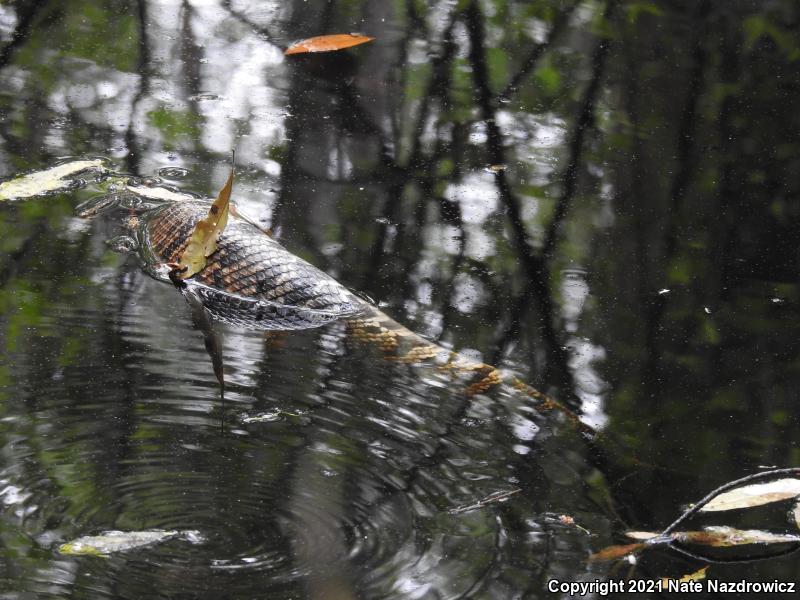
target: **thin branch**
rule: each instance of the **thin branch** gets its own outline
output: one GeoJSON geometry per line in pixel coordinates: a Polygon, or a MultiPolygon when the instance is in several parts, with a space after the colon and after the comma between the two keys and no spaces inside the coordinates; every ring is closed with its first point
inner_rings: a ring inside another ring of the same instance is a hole
{"type": "Polygon", "coordinates": [[[732,481],[721,486],[712,491],[686,511],[663,531],[661,533],[658,538],[666,537],[681,524],[698,512],[713,499],[722,493],[740,486],[743,484],[758,480],[771,478],[782,475],[800,475],[800,467],[791,468],[775,469],[761,472],[732,481]]]}
{"type": "Polygon", "coordinates": [[[742,557],[718,558],[712,557],[699,553],[691,552],[680,546],[669,544],[668,548],[673,551],[698,561],[714,564],[743,564],[757,562],[764,560],[790,555],[800,550],[800,544],[794,543],[790,548],[771,553],[758,556],[742,557]]]}

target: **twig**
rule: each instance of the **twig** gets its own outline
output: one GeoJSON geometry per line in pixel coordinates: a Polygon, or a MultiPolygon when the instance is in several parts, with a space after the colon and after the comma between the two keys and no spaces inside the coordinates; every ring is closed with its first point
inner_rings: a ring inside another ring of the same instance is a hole
{"type": "Polygon", "coordinates": [[[775,476],[789,474],[796,475],[800,475],[800,466],[794,468],[774,469],[747,476],[725,484],[715,489],[698,502],[688,509],[677,519],[664,530],[658,537],[668,536],[679,525],[697,513],[706,505],[717,496],[726,491],[740,486],[745,483],[752,481],[771,478],[775,476]]]}
{"type": "Polygon", "coordinates": [[[514,488],[516,489],[502,492],[496,492],[472,504],[464,505],[448,510],[448,514],[455,515],[485,507],[490,504],[504,501],[511,496],[520,492],[522,488],[514,488]]]}
{"type": "Polygon", "coordinates": [[[800,544],[793,544],[790,548],[773,553],[750,557],[713,558],[703,554],[691,552],[680,546],[669,543],[666,546],[671,550],[698,561],[716,564],[737,564],[757,562],[763,560],[784,556],[792,554],[800,550],[800,544]]]}

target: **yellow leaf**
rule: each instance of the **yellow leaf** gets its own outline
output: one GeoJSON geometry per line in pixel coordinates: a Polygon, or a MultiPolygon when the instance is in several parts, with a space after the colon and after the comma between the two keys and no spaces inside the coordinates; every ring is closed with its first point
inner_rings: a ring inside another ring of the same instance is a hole
{"type": "Polygon", "coordinates": [[[227,223],[230,199],[234,175],[234,168],[232,164],[230,173],[227,181],[209,210],[208,216],[197,223],[188,243],[178,262],[179,268],[179,278],[184,279],[189,278],[204,268],[206,264],[206,260],[217,248],[217,240],[227,223]]]}
{"type": "Polygon", "coordinates": [[[786,478],[767,483],[743,486],[717,496],[700,510],[704,512],[721,511],[752,507],[797,497],[800,493],[800,479],[786,478]]]}
{"type": "Polygon", "coordinates": [[[285,50],[285,55],[290,55],[304,53],[327,52],[339,50],[369,42],[375,39],[375,38],[353,33],[349,34],[336,34],[313,37],[294,44],[285,50]]]}
{"type": "MultiPolygon", "coordinates": [[[[675,581],[680,583],[694,581],[702,580],[706,578],[706,572],[710,566],[706,566],[690,574],[685,575],[675,581]]],[[[661,578],[662,585],[665,589],[669,584],[670,578],[661,578]]]]}

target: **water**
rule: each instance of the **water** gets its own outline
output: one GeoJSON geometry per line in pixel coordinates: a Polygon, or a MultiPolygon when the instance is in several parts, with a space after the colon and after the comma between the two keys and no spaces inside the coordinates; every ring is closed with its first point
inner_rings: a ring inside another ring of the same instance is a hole
{"type": "MultiPolygon", "coordinates": [[[[792,2],[690,4],[518,2],[457,3],[174,1],[95,2],[71,0],[0,5],[0,177],[49,166],[66,157],[104,157],[120,172],[210,197],[224,184],[230,149],[236,149],[235,201],[287,246],[414,331],[472,359],[506,368],[579,412],[602,433],[589,441],[563,415],[538,410],[530,398],[504,385],[466,396],[464,381],[434,366],[387,360],[382,350],[353,338],[344,322],[306,331],[258,333],[221,326],[228,388],[223,402],[201,338],[179,293],[144,274],[135,255],[115,253],[106,242],[122,232],[116,219],[79,219],[74,207],[103,191],[100,185],[0,205],[0,592],[6,598],[548,598],[547,581],[683,576],[704,564],[666,550],[649,550],[636,563],[586,562],[591,553],[622,542],[627,529],[659,531],[714,487],[768,466],[797,466],[798,213],[797,8],[792,2]],[[198,531],[196,541],[177,538],[101,558],[60,554],[61,543],[110,530],[155,530],[198,531]],[[374,42],[337,54],[284,58],[281,49],[306,36],[355,31],[376,37],[374,42]]],[[[792,556],[733,565],[712,564],[706,576],[725,581],[795,581],[798,560],[792,556]]],[[[786,504],[754,512],[719,515],[699,522],[794,532],[786,504]]],[[[748,558],[785,548],[715,549],[719,558],[748,558]]]]}

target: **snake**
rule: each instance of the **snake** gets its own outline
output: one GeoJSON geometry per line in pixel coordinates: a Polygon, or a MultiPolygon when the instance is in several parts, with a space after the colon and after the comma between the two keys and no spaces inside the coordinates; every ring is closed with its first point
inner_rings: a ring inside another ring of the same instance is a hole
{"type": "MultiPolygon", "coordinates": [[[[214,319],[233,325],[256,330],[293,330],[317,327],[337,320],[362,314],[367,310],[364,302],[327,274],[289,251],[278,242],[251,223],[233,215],[217,240],[217,248],[207,259],[206,266],[193,276],[192,286],[205,308],[214,319]]],[[[153,209],[144,215],[139,232],[143,247],[150,257],[146,262],[153,264],[178,262],[186,247],[198,221],[208,212],[209,204],[201,201],[175,201],[153,209]]]]}
{"type": "MultiPolygon", "coordinates": [[[[217,240],[217,248],[207,259],[206,265],[187,282],[213,319],[252,330],[293,330],[317,327],[336,321],[344,321],[349,338],[378,348],[386,360],[409,365],[432,363],[439,371],[468,380],[463,391],[466,396],[481,394],[503,384],[531,399],[541,412],[556,412],[565,416],[580,433],[591,438],[597,433],[567,407],[523,381],[513,373],[469,358],[432,342],[410,330],[352,292],[329,275],[291,252],[251,221],[234,212],[217,240]]],[[[149,264],[175,264],[186,247],[198,221],[208,213],[210,202],[192,199],[184,199],[166,203],[146,212],[137,223],[143,252],[149,264]]]]}

